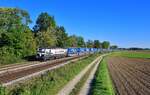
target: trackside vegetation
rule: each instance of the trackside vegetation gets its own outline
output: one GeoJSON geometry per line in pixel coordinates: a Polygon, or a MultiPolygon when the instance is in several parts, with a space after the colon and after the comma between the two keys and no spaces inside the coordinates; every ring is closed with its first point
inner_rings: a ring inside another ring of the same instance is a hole
{"type": "Polygon", "coordinates": [[[113,85],[111,79],[109,75],[109,72],[107,66],[106,59],[103,59],[99,66],[95,76],[95,79],[93,81],[91,90],[90,94],[91,93],[90,95],[115,95],[115,91],[113,87],[113,85]]]}
{"type": "Polygon", "coordinates": [[[97,57],[100,55],[98,54],[94,54],[92,55],[91,55],[85,58],[72,63],[66,65],[57,69],[53,70],[49,72],[47,72],[39,77],[34,78],[30,80],[25,83],[16,85],[15,87],[3,88],[2,87],[0,93],[4,93],[0,95],[56,95],[60,89],[72,79],[84,68],[90,63],[97,57]]]}
{"type": "MultiPolygon", "coordinates": [[[[129,51],[125,51],[123,52],[118,52],[112,53],[111,57],[112,56],[116,56],[119,57],[117,56],[122,57],[135,58],[150,58],[150,53],[145,52],[141,52],[129,51]]],[[[149,52],[149,51],[148,50],[148,52],[149,52]]]]}
{"type": "Polygon", "coordinates": [[[57,25],[55,18],[55,17],[46,12],[41,12],[38,16],[35,22],[35,24],[33,28],[30,28],[29,26],[32,22],[32,20],[30,18],[30,14],[25,10],[24,10],[17,8],[0,8],[0,65],[11,64],[28,60],[31,58],[33,59],[36,52],[37,48],[42,47],[49,48],[53,48],[57,47],[61,48],[76,47],[83,47],[87,46],[89,48],[93,48],[91,47],[98,48],[103,47],[107,49],[109,46],[109,42],[107,41],[106,40],[103,44],[98,41],[100,40],[88,40],[86,43],[82,36],[72,35],[68,35],[67,31],[66,31],[65,27],[57,25]]]}

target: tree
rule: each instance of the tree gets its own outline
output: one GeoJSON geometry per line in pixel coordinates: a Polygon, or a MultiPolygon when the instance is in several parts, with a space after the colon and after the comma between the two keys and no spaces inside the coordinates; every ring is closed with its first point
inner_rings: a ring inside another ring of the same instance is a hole
{"type": "Polygon", "coordinates": [[[57,26],[55,34],[57,42],[56,45],[58,47],[66,47],[68,38],[68,34],[66,32],[65,28],[62,26],[58,27],[60,26],[57,26]]]}
{"type": "Polygon", "coordinates": [[[88,48],[92,48],[94,46],[94,42],[92,40],[88,40],[86,43],[86,45],[88,48]]]}
{"type": "Polygon", "coordinates": [[[54,17],[49,15],[49,14],[45,12],[46,13],[41,13],[38,17],[36,21],[36,24],[33,28],[34,32],[40,32],[38,31],[42,32],[47,31],[48,27],[49,29],[54,28],[56,27],[56,23],[54,17]]]}
{"type": "Polygon", "coordinates": [[[84,38],[80,36],[76,38],[77,40],[77,46],[80,47],[85,47],[85,45],[84,38]]]}
{"type": "Polygon", "coordinates": [[[49,48],[57,46],[56,45],[56,38],[54,34],[55,33],[48,31],[50,32],[44,31],[46,32],[39,32],[35,35],[37,35],[35,39],[36,39],[37,45],[39,47],[44,47],[48,48],[49,46],[49,48]]]}
{"type": "Polygon", "coordinates": [[[67,47],[85,47],[85,45],[84,38],[80,36],[72,35],[73,36],[69,36],[67,42],[67,47]]]}
{"type": "Polygon", "coordinates": [[[107,41],[104,41],[102,44],[102,48],[104,49],[108,49],[110,45],[111,44],[107,41]]]}
{"type": "Polygon", "coordinates": [[[1,11],[0,15],[0,19],[1,17],[0,22],[0,28],[6,30],[7,32],[12,30],[13,28],[15,31],[16,28],[21,29],[19,28],[24,27],[23,30],[25,27],[26,26],[30,23],[31,23],[30,17],[28,13],[29,12],[27,12],[24,10],[19,9],[15,8],[0,8],[0,13],[1,11]]]}
{"type": "Polygon", "coordinates": [[[117,45],[114,45],[110,46],[110,49],[117,49],[119,47],[117,45]]]}
{"type": "Polygon", "coordinates": [[[56,37],[54,32],[56,32],[56,23],[54,19],[55,18],[51,16],[47,13],[41,13],[38,17],[36,21],[36,24],[33,29],[35,34],[35,37],[38,47],[55,47],[56,45],[56,41],[57,43],[56,38],[58,37],[56,37]]]}
{"type": "Polygon", "coordinates": [[[100,48],[100,44],[99,40],[94,40],[94,48],[100,48]]]}
{"type": "Polygon", "coordinates": [[[32,33],[28,26],[29,23],[31,22],[29,14],[24,10],[13,8],[0,8],[0,13],[1,11],[0,18],[0,51],[0,63],[5,63],[17,61],[19,59],[24,57],[29,56],[35,53],[36,47],[35,41],[33,37],[32,33]]]}
{"type": "Polygon", "coordinates": [[[67,47],[77,47],[78,45],[77,41],[77,37],[74,35],[70,36],[69,35],[67,42],[67,47]]]}

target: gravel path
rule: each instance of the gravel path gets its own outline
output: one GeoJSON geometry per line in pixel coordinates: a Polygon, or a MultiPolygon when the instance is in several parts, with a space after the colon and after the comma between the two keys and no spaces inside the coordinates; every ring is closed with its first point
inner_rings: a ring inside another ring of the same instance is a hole
{"type": "MultiPolygon", "coordinates": [[[[104,55],[102,56],[101,56],[97,58],[90,64],[84,69],[76,76],[75,77],[74,79],[69,82],[68,83],[65,87],[64,85],[64,88],[63,88],[59,91],[57,95],[69,95],[72,90],[74,87],[80,80],[84,75],[90,68],[90,67],[96,63],[96,66],[94,68],[96,69],[97,64],[98,66],[98,62],[99,64],[101,60],[104,55]]],[[[84,95],[84,93],[88,93],[89,88],[85,87],[84,87],[81,94],[79,95],[84,95]]],[[[94,77],[91,75],[89,79],[91,80],[91,77],[94,77]]],[[[94,71],[92,71],[93,73],[91,74],[94,74],[94,71]]]]}
{"type": "Polygon", "coordinates": [[[105,56],[107,55],[102,55],[100,58],[100,59],[96,64],[90,74],[87,80],[81,89],[79,93],[79,95],[88,95],[91,88],[91,84],[93,79],[94,79],[94,76],[99,65],[104,56],[105,56]]]}
{"type": "Polygon", "coordinates": [[[97,69],[100,62],[102,58],[101,56],[101,58],[95,65],[92,71],[91,71],[89,76],[87,80],[81,89],[79,93],[79,95],[88,95],[90,88],[91,90],[90,86],[92,81],[94,77],[94,75],[97,69]]]}

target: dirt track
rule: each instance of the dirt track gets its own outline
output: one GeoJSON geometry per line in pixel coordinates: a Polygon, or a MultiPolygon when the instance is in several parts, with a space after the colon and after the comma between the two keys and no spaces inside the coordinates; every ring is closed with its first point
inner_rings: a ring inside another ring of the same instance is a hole
{"type": "Polygon", "coordinates": [[[108,65],[110,73],[114,83],[114,85],[116,89],[116,93],[119,95],[150,95],[150,59],[139,59],[131,58],[115,57],[109,57],[108,60],[108,65]]]}

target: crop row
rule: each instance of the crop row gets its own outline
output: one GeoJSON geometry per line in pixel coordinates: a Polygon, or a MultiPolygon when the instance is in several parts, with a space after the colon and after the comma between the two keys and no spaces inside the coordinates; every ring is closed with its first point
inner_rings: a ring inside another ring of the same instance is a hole
{"type": "MultiPolygon", "coordinates": [[[[116,85],[116,89],[119,95],[146,95],[150,94],[150,87],[149,89],[150,84],[149,77],[146,73],[148,71],[141,71],[138,69],[141,67],[141,63],[138,63],[139,62],[135,60],[135,61],[132,60],[127,58],[123,58],[113,57],[114,58],[109,58],[109,63],[108,61],[109,67],[109,69],[115,85],[116,85]],[[138,65],[136,64],[140,64],[140,67],[138,67],[138,65]],[[135,67],[133,64],[135,64],[136,63],[135,67]]],[[[148,67],[148,64],[147,65],[148,67]]]]}

